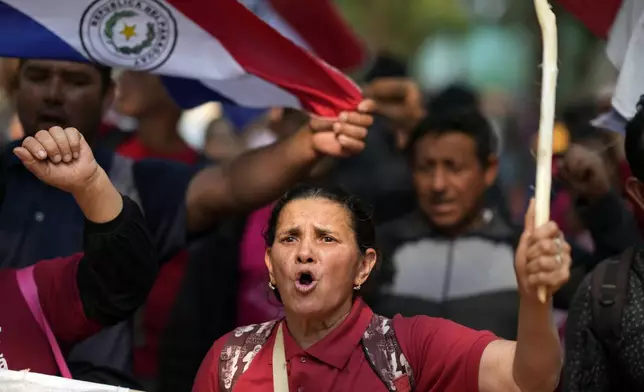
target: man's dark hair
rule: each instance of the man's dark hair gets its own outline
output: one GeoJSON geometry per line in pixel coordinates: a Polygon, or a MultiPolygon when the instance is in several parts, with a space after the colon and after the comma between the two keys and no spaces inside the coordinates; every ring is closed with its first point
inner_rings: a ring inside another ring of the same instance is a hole
{"type": "Polygon", "coordinates": [[[413,131],[406,147],[406,154],[410,163],[413,164],[415,157],[415,148],[417,143],[426,136],[431,135],[437,136],[452,133],[462,133],[472,138],[475,141],[477,158],[482,167],[487,167],[490,155],[494,152],[496,144],[496,136],[489,122],[478,109],[471,107],[431,113],[420,122],[413,131]]]}
{"type": "MultiPolygon", "coordinates": [[[[94,66],[100,74],[102,90],[104,93],[107,92],[112,83],[112,69],[113,68],[92,62],[87,64],[94,66]]],[[[24,65],[29,59],[19,59],[19,70],[21,70],[24,65]]]]}
{"type": "Polygon", "coordinates": [[[478,109],[480,102],[480,97],[476,90],[466,85],[460,84],[452,84],[447,87],[431,98],[427,106],[428,112],[444,112],[449,110],[462,109],[478,109]]]}
{"type": "Polygon", "coordinates": [[[368,83],[376,79],[386,77],[407,77],[408,73],[407,64],[402,60],[393,55],[386,53],[380,53],[376,58],[372,67],[367,72],[364,77],[364,81],[368,83]]]}
{"type": "Polygon", "coordinates": [[[637,105],[637,112],[633,118],[628,122],[625,128],[625,153],[630,169],[633,174],[639,181],[644,182],[644,95],[642,95],[637,105]]]}

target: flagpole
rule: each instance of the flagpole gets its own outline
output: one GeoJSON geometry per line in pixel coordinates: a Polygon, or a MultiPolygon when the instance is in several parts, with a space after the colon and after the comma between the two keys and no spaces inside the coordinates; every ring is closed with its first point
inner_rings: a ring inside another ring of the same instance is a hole
{"type": "MultiPolygon", "coordinates": [[[[548,0],[534,0],[535,8],[542,34],[543,52],[541,102],[540,112],[541,110],[538,139],[535,208],[535,227],[539,227],[549,221],[552,172],[552,150],[557,79],[558,71],[557,67],[558,55],[557,30],[556,19],[548,0]]],[[[547,299],[547,287],[538,287],[538,299],[544,304],[547,299]]]]}

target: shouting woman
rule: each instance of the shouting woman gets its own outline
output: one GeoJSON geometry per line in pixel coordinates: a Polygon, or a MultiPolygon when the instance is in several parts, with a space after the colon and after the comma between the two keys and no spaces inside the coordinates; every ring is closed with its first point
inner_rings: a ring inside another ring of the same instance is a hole
{"type": "Polygon", "coordinates": [[[562,353],[551,313],[551,303],[540,303],[536,288],[546,286],[551,295],[569,279],[570,248],[553,222],[533,230],[534,208],[532,203],[526,215],[525,229],[516,253],[515,268],[521,297],[518,341],[504,341],[490,333],[475,331],[446,320],[420,316],[408,318],[397,316],[392,320],[374,314],[360,298],[360,292],[376,263],[375,231],[369,214],[354,197],[339,190],[302,187],[285,194],[274,207],[266,234],[267,249],[265,259],[270,278],[269,285],[284,306],[285,317],[271,322],[239,328],[216,341],[201,367],[194,386],[194,392],[252,391],[256,392],[317,391],[483,391],[553,391],[557,385],[562,363],[562,353]]]}

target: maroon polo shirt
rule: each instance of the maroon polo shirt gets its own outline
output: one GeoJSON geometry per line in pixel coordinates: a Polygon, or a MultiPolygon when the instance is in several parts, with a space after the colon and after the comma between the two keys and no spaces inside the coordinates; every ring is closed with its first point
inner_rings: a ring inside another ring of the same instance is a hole
{"type": "MultiPolygon", "coordinates": [[[[0,273],[0,369],[5,367],[12,370],[29,369],[34,372],[58,376],[59,371],[46,336],[33,316],[18,286],[15,269],[2,269],[0,273]]],[[[76,282],[76,273],[79,262],[83,255],[79,253],[71,257],[48,260],[37,263],[34,268],[34,276],[42,310],[62,350],[85,339],[98,331],[100,326],[86,318],[76,282]]]]}
{"type": "MultiPolygon", "coordinates": [[[[394,329],[401,348],[413,370],[416,384],[415,390],[427,392],[478,392],[479,364],[485,347],[498,338],[488,332],[475,331],[447,320],[422,316],[408,318],[396,316],[394,320],[394,329]]],[[[284,341],[289,381],[289,390],[300,392],[352,391],[387,392],[386,386],[376,374],[366,359],[360,342],[373,314],[370,308],[358,299],[347,318],[327,336],[306,350],[301,349],[289,333],[288,328],[284,328],[284,341]]],[[[272,371],[272,352],[277,328],[274,328],[270,338],[254,359],[248,370],[238,380],[233,391],[273,392],[272,371]]],[[[218,365],[220,354],[230,335],[229,333],[216,341],[201,366],[192,392],[219,392],[218,365]]]]}

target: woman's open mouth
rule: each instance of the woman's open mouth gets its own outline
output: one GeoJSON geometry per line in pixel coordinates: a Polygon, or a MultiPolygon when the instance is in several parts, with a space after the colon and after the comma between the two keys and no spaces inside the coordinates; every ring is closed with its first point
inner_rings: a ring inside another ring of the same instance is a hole
{"type": "Polygon", "coordinates": [[[295,287],[297,291],[303,294],[309,293],[315,288],[317,284],[317,280],[315,280],[313,274],[309,272],[300,272],[295,282],[295,287]]]}

